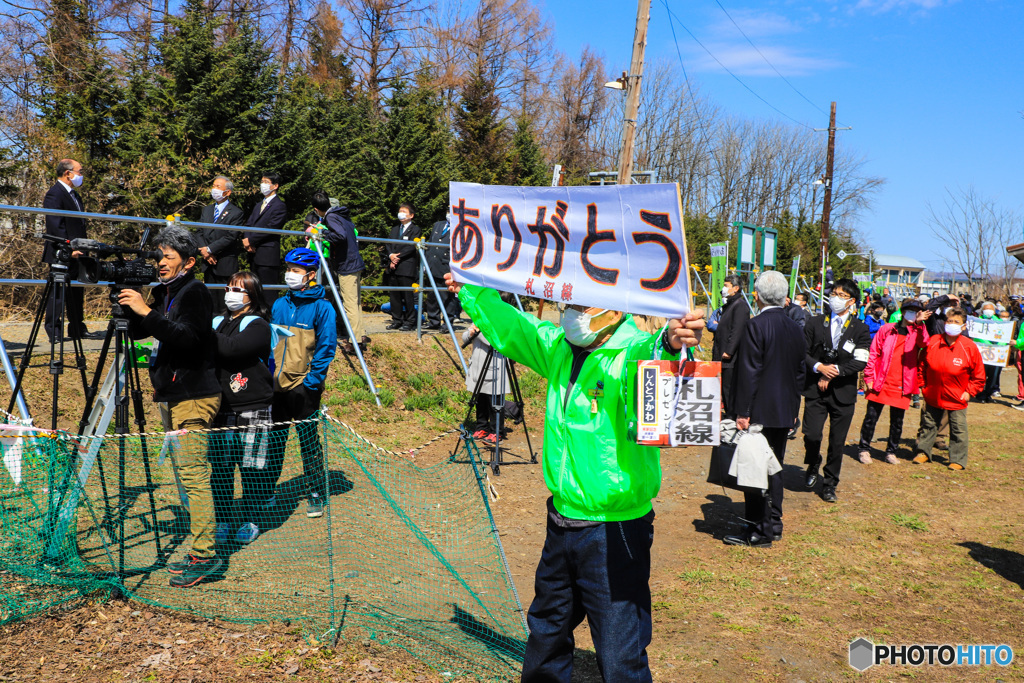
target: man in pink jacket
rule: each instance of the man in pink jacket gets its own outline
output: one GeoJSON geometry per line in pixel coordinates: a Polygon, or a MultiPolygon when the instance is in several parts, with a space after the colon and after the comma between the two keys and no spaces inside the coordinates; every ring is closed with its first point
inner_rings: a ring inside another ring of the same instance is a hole
{"type": "Polygon", "coordinates": [[[918,364],[918,352],[927,346],[929,335],[924,323],[930,315],[917,299],[905,298],[901,305],[901,320],[897,323],[885,324],[879,329],[872,342],[868,363],[863,375],[866,386],[865,398],[868,402],[861,430],[858,459],[862,464],[870,464],[872,460],[870,446],[878,419],[885,405],[890,406],[890,420],[889,435],[884,461],[894,465],[900,463],[896,456],[901,437],[905,412],[910,407],[911,397],[919,391],[918,364]]]}

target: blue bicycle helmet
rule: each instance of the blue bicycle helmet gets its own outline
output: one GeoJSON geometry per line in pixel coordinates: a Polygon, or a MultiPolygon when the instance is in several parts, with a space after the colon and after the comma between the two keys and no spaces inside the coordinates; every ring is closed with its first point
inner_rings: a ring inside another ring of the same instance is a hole
{"type": "Polygon", "coordinates": [[[316,270],[319,266],[319,257],[317,253],[310,249],[301,247],[293,249],[286,254],[285,259],[286,263],[300,266],[309,270],[316,270]]]}

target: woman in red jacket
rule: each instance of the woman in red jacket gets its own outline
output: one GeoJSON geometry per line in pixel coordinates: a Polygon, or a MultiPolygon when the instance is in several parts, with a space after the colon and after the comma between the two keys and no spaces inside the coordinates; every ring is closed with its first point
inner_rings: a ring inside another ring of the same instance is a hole
{"type": "Polygon", "coordinates": [[[890,419],[889,434],[884,461],[894,465],[899,463],[896,454],[902,434],[904,416],[911,403],[911,396],[918,393],[918,350],[926,347],[929,337],[924,322],[930,315],[917,299],[905,298],[901,306],[901,320],[897,323],[884,324],[876,333],[871,346],[869,359],[863,375],[866,386],[865,398],[868,402],[861,430],[858,459],[862,464],[872,463],[870,448],[876,425],[884,406],[890,406],[890,419]]]}
{"type": "Polygon", "coordinates": [[[944,333],[931,337],[918,367],[926,405],[922,413],[917,445],[918,455],[913,459],[917,464],[929,462],[940,421],[944,414],[948,415],[950,431],[949,454],[949,470],[963,470],[967,461],[968,437],[966,411],[969,399],[983,390],[986,382],[985,370],[977,344],[961,334],[965,328],[966,314],[962,308],[954,308],[947,313],[944,333]]]}

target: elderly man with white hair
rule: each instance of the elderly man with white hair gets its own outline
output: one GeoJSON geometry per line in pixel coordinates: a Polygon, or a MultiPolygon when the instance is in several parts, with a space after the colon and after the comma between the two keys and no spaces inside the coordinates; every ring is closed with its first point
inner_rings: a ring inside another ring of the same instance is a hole
{"type": "MultiPolygon", "coordinates": [[[[730,417],[735,418],[738,429],[747,430],[751,424],[761,424],[762,432],[780,464],[784,461],[788,432],[796,423],[800,408],[800,394],[804,384],[806,343],[804,332],[798,324],[786,314],[783,305],[788,292],[788,281],[778,271],[766,271],[754,283],[754,296],[760,307],[760,313],[748,322],[738,352],[731,400],[727,402],[730,417]]],[[[745,491],[746,519],[749,525],[744,534],[724,537],[725,544],[755,547],[771,547],[773,541],[781,539],[783,529],[782,520],[783,482],[780,472],[770,477],[767,492],[745,491]]]]}

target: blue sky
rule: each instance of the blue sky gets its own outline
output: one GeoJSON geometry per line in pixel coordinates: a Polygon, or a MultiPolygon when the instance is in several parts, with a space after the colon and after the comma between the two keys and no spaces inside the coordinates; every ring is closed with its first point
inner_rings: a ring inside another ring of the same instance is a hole
{"type": "MultiPolygon", "coordinates": [[[[806,0],[718,0],[763,54],[792,85],[825,113],[806,101],[772,70],[737,30],[715,0],[667,0],[674,14],[711,52],[757,94],[787,116],[815,128],[827,127],[829,101],[836,100],[838,124],[854,130],[837,133],[842,144],[867,160],[866,172],[888,180],[858,227],[874,251],[915,257],[931,268],[939,268],[944,254],[926,223],[929,202],[939,209],[946,189],[971,185],[1004,208],[1024,210],[1024,178],[1018,164],[1024,144],[1024,47],[1020,36],[1024,23],[1024,3],[1020,0],[806,0]]],[[[628,67],[637,9],[634,0],[547,0],[546,10],[554,24],[559,47],[573,56],[587,43],[620,70],[628,67]]],[[[676,23],[676,32],[688,75],[726,112],[755,118],[789,121],[738,84],[676,23]]],[[[664,0],[652,0],[647,57],[678,60],[664,0]]],[[[827,134],[807,132],[820,138],[823,155],[827,134]]]]}

